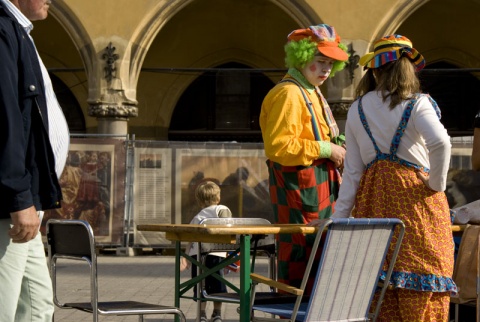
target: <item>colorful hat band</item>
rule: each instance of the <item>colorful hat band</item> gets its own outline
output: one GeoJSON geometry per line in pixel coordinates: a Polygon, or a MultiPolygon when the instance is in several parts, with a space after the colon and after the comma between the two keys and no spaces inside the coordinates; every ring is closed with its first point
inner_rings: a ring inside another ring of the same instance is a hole
{"type": "Polygon", "coordinates": [[[417,71],[423,69],[425,65],[425,61],[422,55],[415,49],[411,47],[411,42],[407,41],[395,41],[395,42],[386,40],[388,41],[380,41],[376,43],[375,47],[373,52],[368,53],[361,58],[359,63],[367,68],[378,68],[390,62],[395,61],[399,59],[403,56],[405,56],[414,64],[417,71]]]}

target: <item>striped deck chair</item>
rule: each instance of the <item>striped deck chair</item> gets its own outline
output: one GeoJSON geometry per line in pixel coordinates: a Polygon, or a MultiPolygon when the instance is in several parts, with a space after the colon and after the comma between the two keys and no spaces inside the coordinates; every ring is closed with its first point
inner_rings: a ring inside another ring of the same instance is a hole
{"type": "Polygon", "coordinates": [[[377,318],[388,283],[382,283],[379,301],[372,314],[370,308],[374,294],[379,284],[379,279],[396,227],[398,227],[398,238],[393,251],[386,274],[386,280],[389,280],[401,245],[405,229],[403,223],[398,219],[391,219],[344,218],[340,219],[323,219],[313,246],[313,251],[317,251],[320,240],[321,234],[326,234],[325,241],[316,276],[314,287],[308,301],[302,301],[304,291],[313,262],[314,256],[310,257],[300,288],[294,287],[280,283],[257,274],[252,273],[252,303],[254,303],[256,284],[263,283],[297,296],[295,303],[275,303],[256,305],[252,305],[252,321],[271,321],[278,317],[282,318],[282,322],[305,321],[373,321],[377,318]]]}

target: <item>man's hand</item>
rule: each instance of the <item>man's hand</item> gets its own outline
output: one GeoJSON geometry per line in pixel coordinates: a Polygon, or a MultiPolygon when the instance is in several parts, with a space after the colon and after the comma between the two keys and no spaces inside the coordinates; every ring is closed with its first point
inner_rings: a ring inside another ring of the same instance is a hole
{"type": "Polygon", "coordinates": [[[12,219],[13,227],[9,231],[9,235],[14,243],[24,243],[29,241],[35,238],[39,230],[40,222],[37,212],[34,206],[30,206],[32,207],[20,211],[9,213],[12,219]]]}
{"type": "Polygon", "coordinates": [[[331,143],[331,155],[329,159],[335,163],[336,168],[343,168],[344,161],[346,152],[346,150],[344,147],[331,143]]]}

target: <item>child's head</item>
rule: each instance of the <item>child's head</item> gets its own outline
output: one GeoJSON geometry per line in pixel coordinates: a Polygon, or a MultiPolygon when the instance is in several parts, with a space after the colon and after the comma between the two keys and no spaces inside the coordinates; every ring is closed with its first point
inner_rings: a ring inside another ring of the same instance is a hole
{"type": "Polygon", "coordinates": [[[199,184],[195,191],[195,197],[199,206],[203,207],[207,207],[213,205],[217,205],[220,201],[220,187],[215,183],[211,181],[206,181],[199,184]]]}

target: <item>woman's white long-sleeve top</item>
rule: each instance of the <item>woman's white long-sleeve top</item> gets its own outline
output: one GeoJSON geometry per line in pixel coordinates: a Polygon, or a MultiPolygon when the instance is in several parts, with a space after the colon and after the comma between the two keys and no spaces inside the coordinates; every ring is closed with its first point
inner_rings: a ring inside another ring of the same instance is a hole
{"type": "MultiPolygon", "coordinates": [[[[412,111],[411,116],[398,148],[397,156],[402,159],[430,169],[429,185],[431,189],[438,191],[444,191],[446,187],[446,182],[450,161],[451,147],[450,138],[436,113],[427,96],[422,96],[416,103],[412,111]]],[[[359,117],[358,100],[353,103],[348,112],[346,124],[346,143],[347,149],[343,177],[338,199],[335,206],[335,211],[332,217],[349,217],[353,207],[360,180],[367,164],[376,158],[374,146],[363,126],[359,117]]],[[[370,92],[362,97],[362,106],[370,129],[379,149],[384,153],[389,153],[392,140],[408,102],[404,101],[393,109],[389,108],[389,98],[384,103],[380,92],[370,92]]]]}

